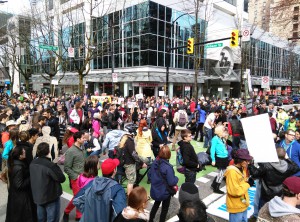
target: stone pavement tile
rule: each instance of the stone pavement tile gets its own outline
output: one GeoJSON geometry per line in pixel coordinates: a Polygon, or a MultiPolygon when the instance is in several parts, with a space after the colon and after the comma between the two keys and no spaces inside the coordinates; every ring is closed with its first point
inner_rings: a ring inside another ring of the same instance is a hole
{"type": "Polygon", "coordinates": [[[6,184],[0,180],[0,221],[5,221],[6,215],[7,198],[8,196],[7,184],[6,184]]]}

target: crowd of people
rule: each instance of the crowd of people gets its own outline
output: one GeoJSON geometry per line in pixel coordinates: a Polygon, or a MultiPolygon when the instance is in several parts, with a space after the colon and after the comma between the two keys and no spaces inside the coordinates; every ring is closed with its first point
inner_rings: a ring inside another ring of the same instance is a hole
{"type": "Polygon", "coordinates": [[[200,221],[215,221],[207,215],[205,204],[201,201],[196,183],[197,174],[208,164],[216,167],[218,173],[211,185],[213,192],[221,195],[225,193],[219,188],[225,179],[226,185],[226,203],[230,222],[248,221],[247,212],[249,205],[248,189],[252,186],[256,186],[254,212],[249,221],[300,221],[300,211],[297,207],[300,203],[300,112],[295,105],[290,111],[280,107],[276,108],[267,101],[255,101],[253,108],[253,115],[268,114],[279,161],[275,163],[255,163],[248,150],[241,119],[247,117],[247,110],[242,100],[234,99],[182,98],[164,98],[146,97],[138,99],[134,97],[116,98],[103,95],[103,100],[89,95],[80,96],[76,95],[53,97],[33,92],[29,94],[15,94],[10,98],[2,95],[2,102],[0,106],[1,164],[0,179],[7,184],[8,194],[6,221],[60,221],[60,197],[62,193],[62,184],[67,180],[74,195],[63,212],[63,222],[69,221],[71,210],[76,209],[75,221],[166,221],[172,196],[179,192],[179,204],[178,217],[181,222],[200,221]],[[179,189],[177,185],[179,180],[174,171],[175,167],[169,161],[172,155],[176,155],[176,159],[182,159],[183,172],[185,180],[179,189]],[[143,187],[138,185],[145,174],[150,185],[150,193],[143,187]],[[206,152],[196,153],[193,141],[202,142],[206,152]],[[198,155],[206,155],[210,162],[203,164],[198,155]],[[151,197],[155,202],[148,212],[147,203],[151,197]],[[161,204],[161,215],[156,215],[161,204]],[[126,191],[121,185],[127,183],[126,191]]]}

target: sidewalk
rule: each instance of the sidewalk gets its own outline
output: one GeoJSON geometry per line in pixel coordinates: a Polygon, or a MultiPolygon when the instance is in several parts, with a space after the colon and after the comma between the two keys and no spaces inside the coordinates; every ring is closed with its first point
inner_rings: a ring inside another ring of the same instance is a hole
{"type": "Polygon", "coordinates": [[[7,184],[3,183],[0,179],[0,221],[5,221],[6,215],[6,209],[8,193],[7,190],[7,184]]]}

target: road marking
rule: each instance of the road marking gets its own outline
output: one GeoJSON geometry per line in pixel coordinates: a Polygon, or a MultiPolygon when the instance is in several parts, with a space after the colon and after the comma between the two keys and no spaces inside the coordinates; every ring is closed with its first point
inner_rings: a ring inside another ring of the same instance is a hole
{"type": "Polygon", "coordinates": [[[168,220],[167,222],[177,222],[179,219],[177,215],[173,217],[168,220]]]}
{"type": "Polygon", "coordinates": [[[201,177],[196,180],[203,183],[206,183],[210,181],[210,179],[203,177],[201,177]]]}
{"type": "Polygon", "coordinates": [[[214,172],[212,172],[206,175],[208,175],[214,177],[215,177],[220,173],[214,172]]]}
{"type": "MultiPolygon", "coordinates": [[[[205,204],[207,206],[208,206],[213,202],[214,202],[219,199],[224,195],[226,194],[221,194],[213,193],[211,194],[202,200],[205,204]]],[[[226,192],[226,186],[223,187],[219,190],[223,190],[221,191],[226,192]]]]}
{"type": "Polygon", "coordinates": [[[62,192],[64,193],[61,195],[61,197],[70,201],[73,197],[74,196],[66,192],[62,192]]]}

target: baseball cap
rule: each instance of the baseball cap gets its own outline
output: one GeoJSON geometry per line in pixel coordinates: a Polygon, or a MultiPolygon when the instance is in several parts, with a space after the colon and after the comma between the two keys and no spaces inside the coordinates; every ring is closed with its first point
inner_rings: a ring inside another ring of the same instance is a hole
{"type": "Polygon", "coordinates": [[[73,133],[75,133],[79,131],[75,128],[73,127],[69,130],[73,133]]]}
{"type": "Polygon", "coordinates": [[[285,179],[283,183],[289,190],[290,191],[294,193],[295,194],[299,194],[300,192],[300,178],[295,176],[291,176],[293,177],[289,177],[285,179]]]}
{"type": "Polygon", "coordinates": [[[18,125],[17,124],[14,120],[10,120],[6,122],[6,127],[14,125],[18,125]]]}
{"type": "Polygon", "coordinates": [[[120,161],[117,159],[111,159],[109,158],[107,159],[103,162],[101,166],[102,172],[103,175],[107,175],[111,174],[118,165],[119,165],[120,161]]]}

